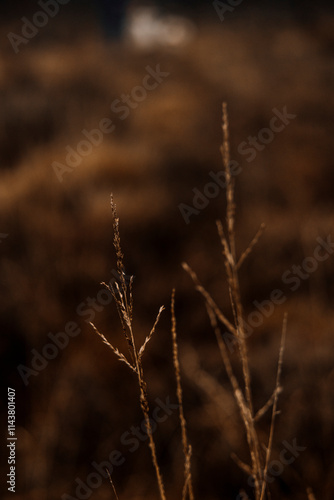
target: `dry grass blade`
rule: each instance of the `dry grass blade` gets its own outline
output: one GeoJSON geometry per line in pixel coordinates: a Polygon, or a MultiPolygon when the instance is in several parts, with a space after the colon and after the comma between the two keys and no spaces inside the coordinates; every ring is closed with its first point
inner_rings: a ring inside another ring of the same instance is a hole
{"type": "Polygon", "coordinates": [[[113,296],[113,291],[111,285],[111,283],[101,282],[100,284],[103,286],[112,293],[113,296]]]}
{"type": "MultiPolygon", "coordinates": [[[[135,362],[133,354],[133,346],[131,337],[128,334],[125,321],[124,320],[124,306],[122,302],[118,297],[122,298],[122,294],[120,294],[118,284],[116,288],[118,292],[116,293],[114,288],[115,284],[107,284],[104,282],[102,282],[101,285],[105,286],[111,293],[115,301],[116,307],[119,317],[122,328],[123,334],[126,339],[131,360],[132,364],[135,365],[135,362]]],[[[133,278],[132,276],[130,280],[130,285],[133,278]]],[[[132,318],[132,310],[131,312],[131,320],[132,318]]]]}
{"type": "MultiPolygon", "coordinates": [[[[238,386],[238,389],[235,384],[235,377],[231,378],[232,373],[229,374],[235,397],[239,407],[246,431],[248,445],[252,463],[252,476],[254,480],[256,500],[260,498],[261,479],[262,471],[259,447],[259,442],[253,418],[253,404],[251,390],[251,379],[249,366],[248,353],[245,337],[245,331],[243,310],[242,306],[237,265],[236,260],[234,223],[235,208],[234,201],[234,185],[231,175],[226,153],[223,157],[227,182],[227,214],[228,238],[225,236],[223,226],[221,222],[217,220],[217,227],[223,249],[223,253],[229,286],[230,302],[234,318],[236,335],[238,339],[238,343],[245,387],[245,393],[246,401],[244,401],[243,394],[238,386]]],[[[226,106],[223,106],[223,151],[226,150],[225,142],[228,142],[228,132],[226,106]]],[[[221,350],[227,371],[231,370],[228,356],[224,344],[220,341],[220,346],[225,348],[221,350]]],[[[216,319],[213,310],[209,308],[208,311],[212,325],[215,325],[216,319]]],[[[215,332],[220,332],[217,325],[214,326],[215,332]]]]}
{"type": "Polygon", "coordinates": [[[239,467],[242,470],[248,475],[252,476],[252,470],[250,466],[242,461],[235,453],[231,453],[231,457],[234,461],[239,467]]]}
{"type": "MultiPolygon", "coordinates": [[[[261,450],[257,431],[255,425],[251,387],[251,379],[244,317],[239,280],[238,269],[251,251],[263,230],[262,226],[238,261],[236,257],[235,232],[235,217],[234,178],[232,177],[229,144],[229,129],[226,103],[224,103],[222,120],[223,142],[221,149],[225,172],[226,186],[226,216],[227,232],[225,236],[223,224],[217,220],[217,227],[221,242],[229,287],[230,303],[234,320],[234,325],[229,321],[221,311],[207,290],[203,287],[194,271],[186,264],[182,265],[192,279],[196,288],[204,297],[211,324],[215,332],[219,347],[226,370],[232,386],[234,397],[238,406],[245,429],[252,464],[250,469],[254,482],[256,500],[260,500],[261,494],[263,471],[261,450]],[[226,348],[218,325],[217,320],[230,330],[238,340],[239,356],[242,368],[244,387],[243,393],[234,374],[226,348]]],[[[278,392],[277,389],[272,403],[274,407],[278,392]]],[[[267,409],[266,404],[261,413],[267,409]]]]}
{"type": "Polygon", "coordinates": [[[227,109],[226,103],[223,103],[222,124],[223,138],[222,153],[226,179],[226,197],[227,203],[226,216],[228,231],[228,239],[225,237],[222,224],[218,224],[218,229],[224,249],[225,259],[225,263],[231,291],[231,304],[234,311],[235,319],[235,324],[240,341],[240,350],[247,401],[251,414],[253,414],[251,390],[250,370],[249,369],[247,347],[244,339],[243,312],[241,302],[238,273],[236,261],[235,232],[234,228],[235,218],[234,183],[234,179],[232,179],[230,167],[229,140],[229,127],[227,109]]]}
{"type": "MultiPolygon", "coordinates": [[[[142,358],[143,350],[141,354],[137,351],[132,324],[133,301],[132,290],[132,279],[130,279],[130,283],[128,288],[125,278],[125,270],[123,262],[123,254],[121,248],[119,229],[119,221],[116,210],[116,206],[111,195],[111,204],[114,220],[113,228],[114,230],[114,246],[117,258],[117,268],[121,284],[121,290],[116,280],[112,287],[124,334],[126,338],[133,360],[133,369],[136,371],[139,388],[139,399],[145,422],[148,438],[148,442],[151,453],[152,462],[155,471],[161,500],[166,500],[164,485],[157,458],[155,441],[154,441],[151,423],[149,415],[150,410],[148,400],[146,385],[144,378],[142,363],[142,358]]],[[[162,310],[160,309],[155,323],[152,330],[144,344],[144,349],[153,334],[161,314],[162,310]]]]}
{"type": "Polygon", "coordinates": [[[193,498],[192,485],[191,464],[191,458],[192,450],[191,446],[189,446],[185,459],[186,459],[185,464],[185,480],[182,493],[182,500],[186,500],[187,496],[188,492],[189,494],[189,498],[193,498]]]}
{"type": "Polygon", "coordinates": [[[235,399],[239,408],[241,416],[246,428],[246,432],[248,433],[250,416],[243,393],[240,387],[236,377],[234,374],[232,366],[226,350],[226,347],[222,338],[221,334],[216,318],[215,312],[207,304],[207,310],[211,325],[214,331],[227,374],[228,376],[234,393],[235,399]]]}
{"type": "Polygon", "coordinates": [[[229,249],[229,245],[224,233],[222,222],[217,220],[216,224],[223,248],[223,254],[225,258],[225,264],[229,285],[229,291],[231,308],[233,313],[235,324],[235,331],[239,341],[238,343],[244,378],[247,403],[252,414],[253,414],[253,408],[251,392],[251,380],[248,359],[247,345],[245,339],[243,313],[243,309],[241,303],[238,273],[235,259],[229,249]]]}
{"type": "Polygon", "coordinates": [[[258,484],[256,492],[259,490],[259,479],[261,467],[258,449],[258,441],[254,426],[254,423],[250,409],[246,402],[232,368],[220,330],[218,326],[214,311],[207,306],[207,309],[211,324],[214,330],[226,370],[232,386],[236,402],[239,408],[240,414],[245,427],[246,435],[252,462],[251,473],[256,485],[258,484]]]}
{"type": "Polygon", "coordinates": [[[161,314],[165,308],[163,307],[165,306],[161,306],[160,308],[154,324],[149,334],[146,338],[142,346],[139,351],[138,357],[141,359],[141,357],[142,357],[147,345],[151,339],[156,329],[156,327],[160,319],[161,314]]]}
{"type": "Polygon", "coordinates": [[[106,471],[108,475],[109,480],[113,490],[116,500],[119,500],[119,497],[118,497],[116,489],[114,485],[108,468],[105,468],[106,471]]]}
{"type": "Polygon", "coordinates": [[[104,335],[99,332],[96,327],[92,324],[93,329],[102,339],[107,346],[112,349],[120,361],[126,363],[129,368],[136,373],[139,389],[139,399],[142,412],[143,412],[148,439],[149,449],[150,447],[152,461],[155,471],[161,500],[166,500],[164,485],[157,459],[156,448],[155,442],[153,438],[153,434],[151,422],[149,415],[150,410],[148,400],[146,384],[144,377],[142,362],[142,356],[146,346],[153,334],[160,317],[163,308],[160,309],[153,327],[150,333],[147,337],[139,353],[136,347],[135,338],[132,326],[133,299],[132,292],[133,277],[130,278],[129,285],[127,284],[120,239],[119,228],[119,221],[116,210],[116,206],[111,195],[111,206],[114,220],[113,224],[114,234],[114,238],[113,242],[117,258],[117,269],[120,281],[120,286],[116,280],[111,284],[106,286],[111,292],[115,302],[125,338],[127,342],[133,364],[128,361],[127,358],[108,342],[104,335]]]}
{"type": "Polygon", "coordinates": [[[256,422],[260,420],[263,416],[270,408],[273,404],[275,400],[275,399],[282,391],[282,387],[277,387],[269,399],[266,403],[256,414],[254,418],[254,422],[256,422]]]}
{"type": "Polygon", "coordinates": [[[133,372],[137,374],[137,370],[136,369],[119,350],[112,345],[106,338],[102,333],[100,333],[94,324],[90,322],[90,324],[99,337],[102,339],[103,343],[107,345],[114,353],[117,357],[118,357],[119,361],[124,362],[133,372]]]}
{"type": "Polygon", "coordinates": [[[124,256],[122,252],[121,247],[119,228],[119,219],[117,213],[116,205],[113,198],[113,194],[111,194],[110,202],[114,221],[113,222],[113,227],[114,237],[113,242],[116,253],[117,261],[117,268],[119,276],[121,281],[122,287],[125,292],[126,289],[125,274],[125,270],[124,266],[123,261],[124,256]]]}
{"type": "Polygon", "coordinates": [[[273,403],[271,424],[268,443],[266,456],[264,469],[263,474],[264,480],[263,478],[260,500],[263,500],[264,498],[266,487],[266,477],[271,454],[273,441],[273,437],[275,424],[275,420],[277,413],[278,394],[279,394],[278,388],[280,387],[280,382],[285,344],[287,325],[287,314],[285,313],[283,322],[282,331],[281,342],[279,354],[278,365],[276,377],[276,389],[274,393],[274,399],[273,403]]]}
{"type": "Polygon", "coordinates": [[[239,384],[234,374],[230,360],[226,351],[226,347],[221,334],[216,318],[215,311],[211,307],[207,305],[207,311],[210,322],[215,334],[220,352],[222,358],[229,378],[234,391],[241,391],[239,384]]]}
{"type": "Polygon", "coordinates": [[[236,256],[235,241],[235,233],[234,229],[235,215],[234,188],[234,180],[231,175],[230,164],[230,157],[229,134],[229,126],[227,108],[226,102],[222,104],[222,121],[223,143],[221,149],[223,164],[225,168],[226,178],[226,186],[227,208],[226,219],[227,223],[230,251],[234,261],[236,256]]]}
{"type": "Polygon", "coordinates": [[[233,256],[230,249],[229,244],[225,235],[223,225],[221,221],[217,219],[216,224],[217,228],[223,249],[223,254],[225,258],[225,263],[227,271],[227,275],[230,281],[232,278],[232,266],[235,264],[233,256]]]}
{"type": "Polygon", "coordinates": [[[133,286],[134,276],[131,276],[129,282],[129,312],[130,320],[132,323],[133,311],[133,286]]]}
{"type": "Polygon", "coordinates": [[[213,309],[217,317],[232,333],[236,335],[237,331],[233,325],[225,316],[221,311],[207,290],[203,287],[198,278],[196,274],[190,267],[187,263],[182,263],[183,268],[189,275],[192,279],[195,285],[197,291],[202,294],[210,308],[213,309]]]}
{"type": "Polygon", "coordinates": [[[252,251],[254,247],[257,243],[263,234],[266,227],[264,223],[263,222],[247,248],[243,253],[239,259],[239,260],[237,264],[237,269],[239,270],[245,260],[252,251]]]}
{"type": "Polygon", "coordinates": [[[179,407],[179,414],[181,427],[184,458],[184,476],[185,480],[184,485],[184,495],[186,491],[188,491],[190,500],[194,500],[190,462],[191,448],[188,442],[186,423],[183,405],[183,396],[181,382],[180,368],[177,337],[175,309],[175,288],[172,293],[171,302],[171,309],[172,329],[171,327],[173,346],[173,361],[176,381],[177,389],[177,396],[179,407]]]}
{"type": "Polygon", "coordinates": [[[260,488],[261,466],[259,451],[259,445],[251,410],[248,405],[241,390],[232,368],[221,333],[216,320],[215,312],[207,305],[207,310],[210,321],[216,336],[221,355],[230,381],[243,423],[245,427],[246,435],[250,453],[252,465],[249,469],[254,480],[257,498],[259,497],[260,488]]]}

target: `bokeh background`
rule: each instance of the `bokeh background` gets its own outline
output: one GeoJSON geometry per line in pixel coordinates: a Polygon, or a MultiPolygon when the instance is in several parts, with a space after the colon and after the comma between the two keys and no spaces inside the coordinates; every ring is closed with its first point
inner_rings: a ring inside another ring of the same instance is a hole
{"type": "MultiPolygon", "coordinates": [[[[71,0],[15,53],[7,34],[22,35],[23,16],[30,20],[41,8],[38,2],[0,1],[0,160],[1,348],[4,395],[8,385],[17,389],[17,492],[13,497],[26,500],[60,499],[65,494],[76,498],[77,477],[84,481],[94,470],[91,463],[106,460],[112,450],[119,449],[126,461],[112,472],[120,499],[158,498],[149,452],[145,442],[133,453],[120,441],[123,433],[142,423],[137,387],[132,375],[92,333],[87,314],[77,313],[87,309],[89,298],[97,300],[102,281],[109,281],[116,266],[112,243],[111,191],[117,204],[127,273],[134,275],[135,324],[138,339],[144,340],[162,303],[167,308],[146,353],[145,367],[152,409],[156,399],[176,401],[172,364],[169,303],[172,287],[176,287],[176,306],[186,413],[190,440],[193,446],[193,475],[197,499],[235,499],[242,488],[253,498],[245,475],[230,457],[233,451],[245,461],[249,460],[244,433],[201,298],[180,265],[187,260],[230,318],[224,266],[214,220],[225,217],[224,190],[186,224],[178,208],[181,203],[192,205],[195,187],[203,192],[211,171],[221,172],[221,102],[227,101],[230,120],[231,156],[244,167],[237,179],[237,244],[241,252],[263,221],[268,229],[242,269],[242,290],[246,315],[254,310],[253,300],[267,300],[272,290],[280,288],[288,299],[249,337],[254,396],[258,409],[273,391],[283,312],[289,313],[283,384],[273,457],[277,459],[285,441],[307,447],[271,485],[273,499],[307,499],[306,488],[312,487],[316,499],[331,500],[334,496],[333,316],[334,256],[330,255],[293,293],[282,281],[283,273],[313,255],[318,239],[333,236],[333,80],[334,16],[329,2],[241,2],[220,19],[212,2],[110,3],[71,0]],[[84,138],[82,130],[95,129],[104,117],[112,120],[116,129],[58,181],[53,162],[65,163],[66,147],[75,148],[84,138]],[[31,367],[33,348],[40,353],[50,341],[48,334],[62,332],[69,322],[76,322],[81,331],[43,370],[30,376],[25,386],[16,366],[31,367]],[[238,150],[239,145],[268,125],[275,109],[285,108],[297,117],[249,162],[238,150]],[[109,107],[142,83],[148,65],[170,74],[124,120],[109,107]]],[[[175,411],[155,432],[160,462],[169,498],[181,498],[183,465],[178,418],[175,411]]],[[[93,321],[116,346],[124,347],[114,305],[97,306],[93,321]]],[[[85,498],[112,499],[111,486],[106,481],[85,498]]],[[[13,498],[4,481],[8,465],[2,463],[3,498],[13,498]]],[[[267,416],[260,426],[264,438],[270,421],[267,416]]],[[[231,358],[240,374],[235,352],[231,358]]]]}

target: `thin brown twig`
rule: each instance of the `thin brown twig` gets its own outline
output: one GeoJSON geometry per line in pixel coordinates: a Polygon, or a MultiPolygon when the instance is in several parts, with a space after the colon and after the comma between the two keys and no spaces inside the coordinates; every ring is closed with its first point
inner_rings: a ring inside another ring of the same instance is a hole
{"type": "Polygon", "coordinates": [[[230,166],[230,157],[229,134],[229,125],[227,107],[225,101],[222,106],[222,123],[223,143],[221,148],[223,163],[225,169],[226,177],[226,186],[227,209],[226,218],[229,238],[230,250],[231,255],[234,261],[236,259],[235,236],[234,226],[235,220],[235,213],[234,190],[234,179],[232,178],[230,166]]]}
{"type": "Polygon", "coordinates": [[[243,263],[252,251],[254,247],[258,242],[264,232],[266,227],[264,223],[262,223],[259,228],[246,250],[245,250],[239,259],[237,265],[237,267],[238,271],[241,267],[243,263]]]}
{"type": "Polygon", "coordinates": [[[231,453],[231,457],[241,470],[243,470],[246,474],[251,476],[252,474],[252,470],[250,466],[242,461],[235,453],[231,453]]]}
{"type": "Polygon", "coordinates": [[[186,262],[182,263],[183,268],[189,275],[192,279],[195,285],[197,291],[202,294],[206,301],[209,306],[214,310],[217,317],[232,333],[236,335],[237,331],[233,325],[226,317],[221,311],[207,290],[203,287],[198,278],[196,274],[186,262]]]}
{"type": "Polygon", "coordinates": [[[143,355],[147,345],[151,339],[155,331],[157,325],[159,321],[161,314],[165,308],[162,306],[160,308],[158,313],[154,324],[149,334],[146,338],[144,342],[139,351],[139,355],[138,353],[140,360],[143,355]]]}
{"type": "Polygon", "coordinates": [[[254,420],[255,422],[259,421],[270,408],[273,404],[276,397],[278,395],[282,392],[282,388],[280,387],[277,388],[276,387],[273,393],[263,407],[257,411],[256,415],[254,416],[254,420]]]}
{"type": "Polygon", "coordinates": [[[260,500],[264,500],[265,491],[267,483],[266,482],[266,477],[273,444],[273,439],[275,423],[275,419],[277,414],[277,409],[278,397],[279,391],[277,390],[280,386],[281,373],[282,369],[284,351],[285,347],[286,332],[287,328],[287,313],[285,313],[283,321],[281,340],[278,363],[276,378],[276,388],[275,395],[273,403],[271,423],[269,436],[266,456],[264,469],[263,474],[263,479],[260,500]]]}
{"type": "Polygon", "coordinates": [[[102,339],[103,343],[109,347],[119,359],[119,361],[123,362],[135,373],[137,373],[136,369],[128,360],[123,353],[122,353],[109,342],[103,334],[99,332],[99,331],[96,327],[91,321],[90,324],[97,335],[102,339]]]}
{"type": "Polygon", "coordinates": [[[185,463],[185,479],[183,488],[182,493],[182,500],[186,500],[188,492],[190,497],[192,490],[192,488],[191,482],[192,478],[191,473],[190,460],[192,452],[192,449],[190,445],[189,448],[187,452],[185,463]]]}
{"type": "Polygon", "coordinates": [[[130,335],[133,344],[133,348],[136,370],[137,374],[140,393],[140,403],[141,407],[144,417],[146,429],[149,441],[149,447],[151,451],[152,460],[156,475],[160,494],[161,500],[166,500],[165,490],[163,480],[157,458],[155,441],[154,441],[152,428],[151,423],[149,416],[149,406],[147,394],[147,387],[143,377],[143,369],[141,361],[142,359],[138,354],[135,344],[135,341],[131,323],[127,326],[129,327],[130,335]]]}
{"type": "Polygon", "coordinates": [[[108,468],[106,467],[105,469],[108,475],[109,480],[113,490],[114,494],[116,498],[116,500],[119,500],[119,497],[118,497],[116,489],[112,480],[110,472],[108,468]]]}
{"type": "Polygon", "coordinates": [[[239,340],[238,344],[240,351],[240,356],[242,365],[245,387],[246,399],[251,413],[253,413],[253,409],[251,391],[251,379],[248,360],[248,354],[247,345],[245,341],[245,336],[243,315],[243,311],[241,303],[238,274],[235,261],[229,249],[229,245],[225,236],[221,221],[217,221],[217,227],[223,248],[223,254],[225,258],[225,265],[227,273],[229,285],[230,301],[234,317],[236,334],[239,340]]]}
{"type": "Polygon", "coordinates": [[[215,312],[208,305],[207,308],[208,315],[217,340],[218,345],[224,364],[228,376],[233,390],[235,399],[239,409],[242,421],[245,427],[246,435],[253,465],[252,470],[252,475],[254,475],[254,465],[256,462],[256,457],[252,451],[254,438],[253,435],[254,433],[252,429],[252,417],[237,379],[234,374],[232,366],[226,350],[225,344],[222,338],[221,333],[216,320],[215,312]]]}
{"type": "Polygon", "coordinates": [[[112,211],[113,219],[113,233],[114,235],[113,242],[116,253],[117,261],[117,267],[118,273],[122,286],[123,290],[126,291],[125,270],[123,262],[124,256],[122,252],[120,242],[119,223],[119,219],[117,213],[117,209],[116,205],[114,201],[113,194],[111,194],[110,198],[110,202],[112,211]]]}
{"type": "MultiPolygon", "coordinates": [[[[102,282],[101,285],[105,286],[111,293],[115,301],[116,307],[119,317],[122,328],[123,334],[125,337],[127,344],[131,360],[131,364],[134,365],[133,347],[131,338],[130,337],[127,332],[126,326],[123,319],[122,309],[122,304],[117,295],[113,284],[107,284],[104,282],[102,282]]],[[[130,281],[130,285],[133,279],[133,276],[131,276],[130,281]]],[[[130,319],[132,320],[132,313],[130,319]]]]}
{"type": "Polygon", "coordinates": [[[132,278],[128,287],[125,277],[125,270],[119,230],[119,220],[117,216],[116,206],[111,195],[111,206],[114,220],[113,224],[114,234],[113,242],[117,259],[117,268],[120,279],[120,287],[117,281],[108,287],[112,294],[117,308],[124,335],[126,339],[132,356],[133,364],[129,363],[125,356],[117,349],[111,345],[104,335],[100,333],[94,325],[92,325],[93,329],[102,339],[104,343],[110,347],[120,360],[126,363],[136,374],[139,387],[139,397],[141,409],[144,416],[145,424],[148,437],[148,442],[151,453],[152,461],[155,471],[161,500],[166,500],[165,490],[163,480],[157,458],[156,448],[149,414],[150,410],[148,401],[147,390],[147,386],[144,377],[142,362],[142,355],[145,348],[152,336],[155,330],[163,308],[160,309],[152,330],[146,339],[144,343],[142,352],[137,350],[132,324],[133,301],[132,292],[132,278]]]}
{"type": "Polygon", "coordinates": [[[171,300],[171,316],[172,324],[171,329],[173,345],[173,360],[176,383],[177,389],[176,393],[179,406],[179,414],[181,427],[184,458],[184,485],[183,496],[185,499],[186,491],[188,491],[190,500],[194,500],[190,459],[191,453],[191,447],[188,442],[187,427],[186,420],[184,415],[183,400],[183,395],[181,383],[180,365],[179,358],[176,324],[175,305],[175,290],[173,288],[171,300]]]}
{"type": "MultiPolygon", "coordinates": [[[[219,308],[207,290],[203,287],[194,271],[186,264],[182,265],[193,280],[195,287],[204,298],[210,321],[217,338],[218,344],[226,370],[231,383],[235,400],[238,406],[243,423],[245,427],[247,440],[251,461],[251,468],[246,463],[242,465],[243,470],[250,472],[254,482],[256,500],[264,500],[264,494],[266,490],[265,481],[269,458],[271,452],[275,418],[277,414],[277,404],[278,396],[281,390],[279,383],[284,346],[280,350],[276,387],[272,396],[260,410],[254,415],[253,400],[251,388],[251,378],[248,348],[246,340],[246,326],[239,281],[239,270],[259,239],[264,229],[264,225],[261,226],[240,258],[237,260],[235,225],[235,201],[234,192],[235,184],[231,167],[229,143],[229,129],[227,108],[224,102],[222,120],[223,142],[221,149],[226,181],[226,222],[227,230],[225,235],[223,223],[217,220],[217,227],[222,246],[222,250],[229,288],[230,305],[233,313],[234,325],[229,321],[219,308]],[[240,387],[239,383],[234,374],[224,341],[218,326],[218,321],[228,328],[238,341],[239,351],[239,357],[242,368],[244,391],[240,387]],[[255,422],[272,406],[272,420],[269,435],[269,443],[263,455],[255,422]]],[[[268,499],[270,493],[267,488],[268,499]]]]}
{"type": "MultiPolygon", "coordinates": [[[[234,317],[236,334],[237,334],[245,388],[245,393],[246,405],[239,404],[246,429],[247,437],[252,464],[252,474],[255,486],[255,495],[257,500],[260,498],[262,469],[259,441],[255,426],[253,415],[253,403],[251,389],[251,380],[248,351],[246,340],[244,318],[239,281],[238,270],[238,265],[236,257],[235,232],[235,212],[234,189],[234,180],[231,175],[229,149],[229,131],[227,107],[224,102],[222,120],[223,140],[222,153],[226,179],[226,196],[227,206],[226,211],[227,237],[224,233],[223,224],[218,221],[217,226],[222,245],[225,264],[229,285],[230,301],[234,317]]],[[[225,359],[228,359],[226,349],[224,349],[225,359]]],[[[237,398],[238,392],[234,391],[237,398]]]]}

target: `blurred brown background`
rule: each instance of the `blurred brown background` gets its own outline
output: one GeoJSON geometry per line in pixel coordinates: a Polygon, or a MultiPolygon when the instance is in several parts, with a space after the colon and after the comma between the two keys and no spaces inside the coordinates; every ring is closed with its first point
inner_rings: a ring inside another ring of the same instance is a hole
{"type": "MultiPolygon", "coordinates": [[[[144,340],[162,303],[167,308],[146,354],[145,366],[152,410],[156,399],[176,401],[171,352],[169,301],[172,287],[176,287],[178,326],[189,437],[193,447],[193,473],[197,499],[235,499],[242,487],[251,495],[247,479],[230,457],[233,451],[247,462],[248,456],[242,427],[203,304],[181,267],[181,261],[189,261],[229,318],[228,294],[215,219],[225,217],[224,190],[186,224],[178,208],[181,203],[192,205],[195,187],[202,193],[211,173],[221,171],[221,102],[227,101],[230,119],[231,157],[242,165],[242,174],[237,177],[237,222],[239,251],[246,247],[262,221],[268,229],[243,268],[242,289],[246,315],[254,311],[254,302],[268,299],[273,289],[281,289],[287,299],[250,337],[254,395],[259,408],[273,391],[281,325],[284,311],[289,313],[282,393],[273,457],[277,459],[285,441],[307,447],[271,484],[273,498],[306,499],[306,487],[312,487],[317,499],[330,500],[334,497],[333,316],[334,256],[330,254],[293,292],[281,275],[312,256],[319,236],[326,240],[333,234],[333,39],[334,17],[330,6],[294,2],[242,2],[227,12],[222,21],[211,3],[160,5],[139,22],[139,3],[129,5],[127,22],[119,9],[119,25],[111,30],[102,4],[74,1],[66,5],[15,52],[7,34],[22,35],[23,15],[30,21],[41,8],[37,2],[1,2],[0,51],[0,124],[1,339],[4,393],[8,385],[17,389],[17,498],[28,500],[60,499],[64,493],[76,498],[77,481],[95,471],[91,464],[105,460],[117,448],[126,460],[112,474],[121,499],[158,498],[147,444],[143,442],[133,454],[121,440],[123,433],[142,423],[136,385],[131,374],[93,334],[87,320],[92,319],[115,345],[124,347],[113,303],[103,308],[100,281],[109,281],[116,266],[112,243],[111,191],[117,204],[127,274],[134,274],[135,322],[139,339],[144,340]],[[28,375],[26,386],[16,366],[32,368],[33,348],[40,354],[53,333],[63,332],[68,322],[76,322],[80,330],[42,371],[28,375]],[[68,146],[74,150],[85,137],[82,131],[95,129],[108,117],[116,127],[58,181],[53,162],[65,164],[68,146]],[[284,110],[297,116],[248,162],[238,147],[270,124],[274,109],[284,110]],[[125,119],[109,107],[142,83],[148,68],[158,68],[169,75],[133,107],[125,119]],[[96,299],[96,311],[88,299],[96,299]]],[[[181,498],[183,463],[178,419],[175,410],[155,433],[169,498],[181,498]]],[[[101,487],[93,489],[91,498],[113,498],[110,486],[105,478],[101,487]]],[[[11,498],[3,478],[4,498],[11,498]]],[[[270,421],[265,418],[262,425],[264,434],[270,421]]],[[[1,472],[4,479],[8,466],[5,462],[1,472]]]]}

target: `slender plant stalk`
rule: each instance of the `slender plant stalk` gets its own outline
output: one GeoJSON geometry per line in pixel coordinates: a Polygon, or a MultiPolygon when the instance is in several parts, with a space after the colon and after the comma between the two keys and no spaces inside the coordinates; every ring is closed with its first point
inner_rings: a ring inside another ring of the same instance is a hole
{"type": "Polygon", "coordinates": [[[184,414],[183,403],[183,395],[181,383],[180,365],[179,361],[178,346],[176,326],[175,305],[175,289],[173,289],[171,301],[172,334],[173,346],[173,360],[177,389],[177,398],[179,406],[179,414],[181,427],[184,458],[184,485],[182,499],[184,500],[188,494],[190,500],[194,500],[191,469],[191,454],[192,450],[188,441],[186,421],[184,414]]]}
{"type": "Polygon", "coordinates": [[[130,360],[109,342],[104,335],[99,332],[95,325],[91,324],[95,332],[102,338],[103,342],[111,348],[120,361],[124,362],[136,375],[139,388],[139,396],[141,409],[144,417],[152,461],[155,471],[161,500],[166,500],[164,484],[157,458],[155,441],[154,441],[152,428],[149,416],[150,411],[147,392],[147,385],[144,379],[144,374],[142,362],[143,354],[147,345],[151,339],[154,333],[162,312],[164,308],[162,306],[159,311],[152,329],[139,350],[136,347],[135,337],[132,326],[133,304],[133,299],[132,288],[133,278],[127,283],[120,240],[119,227],[119,220],[117,216],[116,206],[111,196],[111,206],[114,219],[113,227],[114,233],[114,246],[117,258],[117,270],[119,275],[120,285],[117,281],[111,284],[103,284],[111,293],[116,305],[124,335],[127,343],[130,356],[130,360]]]}
{"type": "Polygon", "coordinates": [[[272,409],[272,413],[271,424],[267,449],[264,470],[264,474],[263,472],[264,479],[262,483],[262,488],[261,493],[260,500],[264,499],[266,484],[266,477],[272,450],[274,430],[275,420],[277,413],[277,408],[278,398],[280,386],[281,373],[283,361],[283,356],[284,352],[286,335],[287,323],[287,315],[285,314],[283,322],[281,344],[279,354],[278,365],[276,379],[276,387],[274,393],[274,397],[272,409]]]}
{"type": "Polygon", "coordinates": [[[202,295],[206,303],[207,312],[215,335],[221,355],[245,429],[250,456],[250,465],[246,464],[235,455],[233,457],[241,469],[252,476],[254,484],[255,500],[264,500],[266,493],[268,498],[266,476],[272,448],[275,420],[277,413],[278,396],[281,390],[280,381],[286,331],[286,316],[283,325],[282,339],[279,357],[275,390],[267,402],[254,415],[254,406],[251,387],[251,377],[243,308],[239,280],[239,271],[244,261],[249,255],[262,234],[265,226],[262,225],[244,252],[237,258],[235,230],[235,214],[234,179],[231,174],[229,140],[229,128],[226,104],[224,102],[222,120],[223,142],[221,149],[226,181],[226,235],[222,221],[217,221],[217,228],[220,239],[229,288],[230,305],[233,315],[233,324],[228,320],[209,293],[199,281],[197,275],[187,264],[183,264],[184,269],[188,272],[193,281],[196,288],[202,295]],[[238,340],[239,356],[242,368],[243,380],[243,389],[241,388],[237,378],[234,373],[221,332],[218,321],[226,327],[238,340]],[[272,406],[272,415],[267,448],[264,457],[262,450],[256,424],[259,420],[272,406]]]}
{"type": "Polygon", "coordinates": [[[116,500],[120,500],[119,499],[116,489],[112,480],[110,472],[108,468],[104,469],[106,470],[109,480],[110,483],[112,487],[113,492],[115,496],[116,500]]]}
{"type": "Polygon", "coordinates": [[[242,306],[236,257],[235,238],[235,223],[234,180],[231,175],[230,164],[229,139],[229,126],[226,102],[223,105],[223,123],[222,127],[223,133],[222,157],[226,175],[227,205],[226,215],[228,231],[228,240],[225,238],[222,224],[218,222],[217,224],[223,248],[226,269],[229,282],[231,301],[236,321],[237,334],[240,341],[239,344],[241,351],[242,364],[244,375],[246,397],[251,413],[253,413],[251,390],[251,380],[248,360],[247,345],[245,340],[245,336],[242,306]]]}

